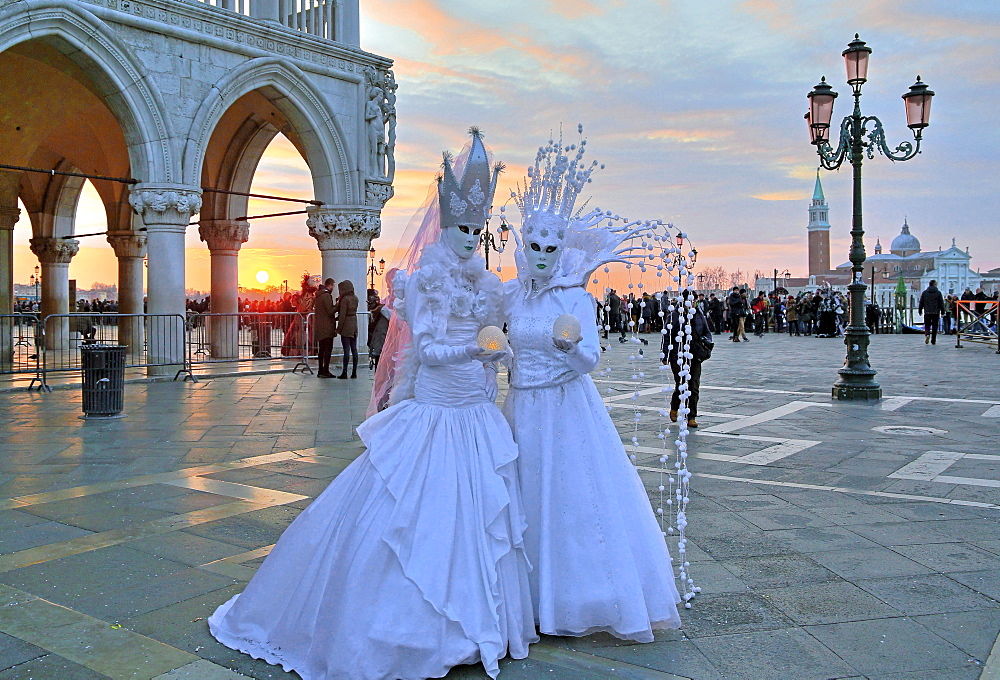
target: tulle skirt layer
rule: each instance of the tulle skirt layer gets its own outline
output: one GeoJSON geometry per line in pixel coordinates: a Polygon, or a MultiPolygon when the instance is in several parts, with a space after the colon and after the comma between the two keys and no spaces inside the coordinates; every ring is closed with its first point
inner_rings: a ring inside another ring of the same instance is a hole
{"type": "Polygon", "coordinates": [[[407,400],[370,418],[357,430],[368,448],[287,529],[244,592],[221,606],[208,621],[213,635],[227,646],[299,673],[306,680],[417,679],[443,676],[455,665],[480,661],[495,678],[500,657],[524,658],[535,636],[522,540],[524,521],[518,493],[515,446],[499,410],[491,403],[451,408],[407,400]]]}
{"type": "Polygon", "coordinates": [[[590,377],[582,376],[553,388],[511,389],[503,408],[519,447],[518,467],[527,522],[524,541],[533,569],[529,576],[536,620],[541,633],[577,636],[602,631],[624,638],[645,642],[653,640],[653,630],[680,627],[677,604],[680,600],[675,584],[667,545],[638,474],[627,457],[620,438],[590,377]]]}

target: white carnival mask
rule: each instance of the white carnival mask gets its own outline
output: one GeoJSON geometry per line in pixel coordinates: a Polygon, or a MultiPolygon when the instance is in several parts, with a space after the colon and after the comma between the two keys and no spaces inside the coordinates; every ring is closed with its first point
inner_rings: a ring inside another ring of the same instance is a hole
{"type": "Polygon", "coordinates": [[[475,254],[478,246],[482,229],[481,227],[477,227],[463,225],[459,226],[452,226],[443,228],[442,239],[457,256],[462,259],[469,259],[475,254]]]}

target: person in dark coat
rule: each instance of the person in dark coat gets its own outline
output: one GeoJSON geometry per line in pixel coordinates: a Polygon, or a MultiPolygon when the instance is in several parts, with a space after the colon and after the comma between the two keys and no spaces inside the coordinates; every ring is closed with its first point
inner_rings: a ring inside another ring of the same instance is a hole
{"type": "Polygon", "coordinates": [[[391,311],[381,302],[377,290],[368,290],[367,305],[369,313],[368,336],[368,345],[372,368],[377,369],[379,360],[386,337],[391,316],[391,311]]]}
{"type": "MultiPolygon", "coordinates": [[[[691,321],[691,357],[689,366],[690,370],[687,379],[689,389],[687,423],[688,428],[698,428],[696,419],[700,392],[700,381],[703,361],[695,347],[697,340],[712,348],[713,340],[707,319],[700,309],[694,306],[691,321]]],[[[674,311],[670,313],[669,322],[672,326],[667,334],[664,333],[661,348],[661,363],[669,364],[674,377],[675,388],[672,394],[669,417],[672,422],[677,422],[681,401],[680,389],[681,383],[680,369],[683,362],[678,359],[678,344],[676,338],[678,331],[683,325],[680,312],[689,296],[689,292],[686,288],[682,293],[682,300],[678,302],[674,311]]]]}
{"type": "Polygon", "coordinates": [[[923,314],[924,323],[925,343],[935,344],[940,316],[945,309],[944,299],[934,280],[931,280],[928,286],[922,293],[919,300],[918,311],[923,314]]]}
{"type": "Polygon", "coordinates": [[[329,371],[329,367],[335,334],[334,303],[332,296],[332,290],[335,283],[334,279],[328,279],[319,288],[316,295],[314,306],[314,336],[318,344],[318,378],[334,378],[333,374],[329,371]]]}
{"type": "Polygon", "coordinates": [[[353,361],[351,378],[357,378],[358,351],[357,346],[358,327],[357,318],[357,313],[359,301],[354,291],[354,284],[349,280],[345,280],[338,283],[339,295],[337,303],[337,323],[336,332],[341,338],[343,350],[343,371],[337,378],[342,379],[348,378],[347,370],[349,354],[353,361]]]}

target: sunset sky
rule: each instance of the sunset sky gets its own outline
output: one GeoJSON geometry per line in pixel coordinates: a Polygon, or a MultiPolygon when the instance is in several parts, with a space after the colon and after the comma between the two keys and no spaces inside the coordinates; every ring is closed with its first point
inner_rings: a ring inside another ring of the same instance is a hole
{"type": "MultiPolygon", "coordinates": [[[[861,109],[883,120],[891,147],[909,138],[901,97],[919,73],[936,94],[921,156],[897,165],[879,156],[864,165],[865,228],[869,254],[877,236],[886,247],[906,218],[925,251],[949,246],[953,237],[973,255],[973,269],[1000,267],[1000,136],[996,122],[1000,99],[1000,4],[994,0],[946,1],[712,0],[700,2],[649,0],[362,0],[362,46],[393,59],[399,87],[396,195],[383,212],[383,235],[374,246],[389,261],[409,216],[424,197],[444,149],[460,150],[470,124],[480,125],[497,157],[508,165],[507,186],[520,178],[536,150],[561,123],[575,140],[576,123],[584,123],[589,155],[608,166],[594,177],[592,204],[632,217],[665,219],[687,230],[699,251],[699,264],[765,271],[788,268],[794,276],[806,275],[805,228],[817,163],[803,120],[807,92],[825,75],[840,95],[833,114],[836,122],[851,111],[841,53],[856,32],[874,49],[861,109]]],[[[255,221],[241,255],[241,285],[254,286],[257,271],[268,270],[272,283],[319,271],[319,254],[300,217],[255,221]]],[[[290,145],[281,137],[269,148],[255,179],[254,191],[309,197],[309,170],[290,145]]],[[[833,262],[846,262],[850,230],[851,172],[850,165],[821,175],[831,211],[833,262]]],[[[91,238],[71,264],[71,275],[81,287],[115,278],[114,255],[102,238],[91,238]]],[[[208,289],[208,251],[192,226],[188,235],[188,288],[208,289]]],[[[16,227],[15,281],[26,282],[36,261],[27,248],[27,219],[16,227]]],[[[101,212],[89,194],[81,204],[81,231],[101,230],[101,212]]],[[[273,203],[252,203],[250,212],[276,212],[273,203]]]]}

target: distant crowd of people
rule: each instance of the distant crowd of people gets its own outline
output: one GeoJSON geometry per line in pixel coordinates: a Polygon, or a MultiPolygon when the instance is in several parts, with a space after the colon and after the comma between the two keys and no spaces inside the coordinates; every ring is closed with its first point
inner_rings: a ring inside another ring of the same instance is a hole
{"type": "MultiPolygon", "coordinates": [[[[849,298],[839,291],[822,288],[793,295],[759,292],[754,294],[743,287],[736,286],[727,295],[697,294],[695,304],[704,315],[713,334],[728,333],[732,342],[749,342],[747,332],[760,337],[769,332],[786,333],[793,336],[842,337],[849,321],[849,298]]],[[[604,336],[619,333],[623,343],[628,333],[657,333],[663,328],[663,319],[673,296],[666,291],[621,296],[613,288],[604,298],[604,303],[598,311],[598,322],[605,329],[604,336]]],[[[925,309],[925,294],[921,296],[919,311],[923,314],[925,324],[932,323],[937,331],[945,334],[957,332],[960,322],[971,322],[976,317],[986,316],[975,323],[983,330],[996,327],[996,305],[992,306],[992,320],[987,308],[989,300],[998,300],[998,292],[990,296],[979,287],[974,294],[969,288],[960,296],[952,295],[942,296],[939,311],[936,305],[925,309]],[[972,313],[956,304],[960,300],[984,301],[971,305],[972,313]]],[[[883,309],[873,302],[865,304],[865,323],[870,333],[879,333],[883,328],[883,309]]]]}

